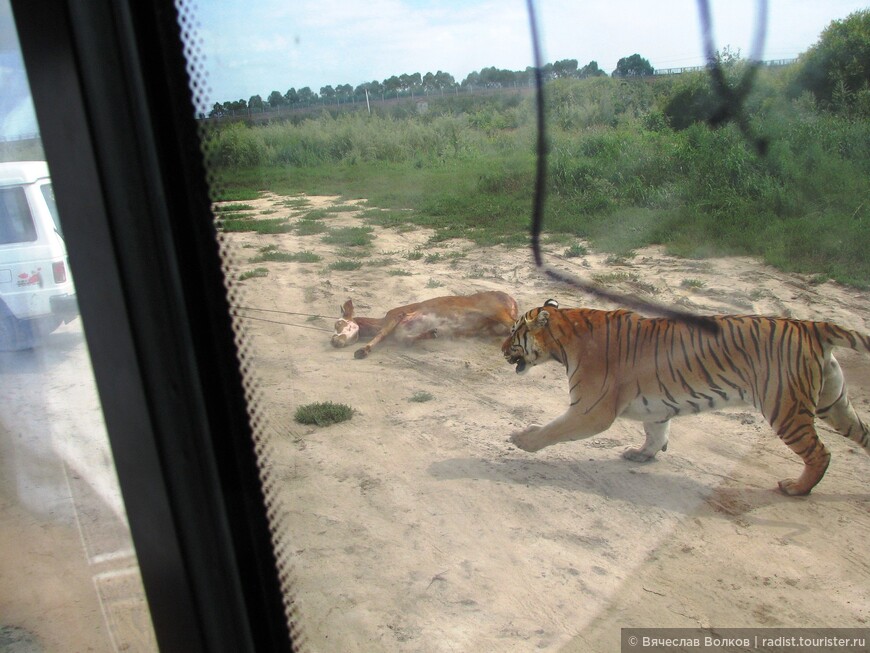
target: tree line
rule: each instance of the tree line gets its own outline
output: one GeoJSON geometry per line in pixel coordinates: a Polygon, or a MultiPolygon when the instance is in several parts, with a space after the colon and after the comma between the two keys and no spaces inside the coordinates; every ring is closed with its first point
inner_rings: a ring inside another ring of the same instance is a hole
{"type": "MultiPolygon", "coordinates": [[[[294,108],[309,107],[316,104],[339,104],[364,101],[368,98],[384,100],[391,98],[407,97],[411,98],[477,89],[494,89],[533,86],[535,79],[536,68],[528,67],[522,71],[514,71],[490,67],[469,73],[460,83],[450,74],[444,71],[395,75],[381,81],[375,80],[354,86],[350,84],[325,85],[316,92],[308,86],[297,89],[292,87],[284,93],[274,90],[265,99],[260,95],[253,95],[247,100],[227,101],[213,105],[208,117],[219,117],[251,111],[257,112],[285,107],[294,108]]],[[[564,59],[543,65],[541,71],[544,81],[559,79],[583,79],[608,75],[594,60],[581,67],[576,59],[564,59]]],[[[649,61],[638,54],[620,58],[612,77],[633,77],[653,75],[655,71],[649,61]]]]}

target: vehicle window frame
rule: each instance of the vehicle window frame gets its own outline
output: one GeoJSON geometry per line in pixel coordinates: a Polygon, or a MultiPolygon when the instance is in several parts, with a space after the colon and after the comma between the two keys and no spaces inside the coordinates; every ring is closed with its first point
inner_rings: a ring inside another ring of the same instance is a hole
{"type": "Polygon", "coordinates": [[[84,329],[115,463],[158,644],[163,651],[241,651],[290,650],[292,645],[276,557],[273,549],[218,248],[176,7],[170,0],[31,3],[13,0],[12,6],[77,291],[84,329]]]}

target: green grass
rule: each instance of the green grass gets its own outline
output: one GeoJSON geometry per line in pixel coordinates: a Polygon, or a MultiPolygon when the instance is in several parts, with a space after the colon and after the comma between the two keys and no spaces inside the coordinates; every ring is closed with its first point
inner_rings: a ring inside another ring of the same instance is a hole
{"type": "Polygon", "coordinates": [[[228,218],[219,220],[219,229],[225,232],[254,232],[266,235],[273,234],[286,233],[293,230],[293,226],[284,218],[255,219],[242,217],[236,218],[228,218]]]}
{"type": "Polygon", "coordinates": [[[327,267],[331,270],[344,271],[352,271],[360,269],[362,267],[362,263],[358,261],[346,260],[341,260],[330,263],[327,267]]]}
{"type": "Polygon", "coordinates": [[[310,263],[315,263],[321,261],[322,257],[310,251],[292,252],[285,252],[270,248],[264,248],[259,255],[251,259],[251,263],[264,262],[287,262],[310,263]]]}
{"type": "Polygon", "coordinates": [[[244,281],[253,278],[260,278],[268,276],[268,270],[264,268],[255,268],[255,269],[241,273],[238,277],[239,281],[244,281]]]}
{"type": "Polygon", "coordinates": [[[294,225],[293,229],[298,235],[303,236],[315,235],[324,233],[329,229],[322,221],[316,220],[303,219],[299,221],[294,225]]]}
{"type": "Polygon", "coordinates": [[[364,247],[369,245],[373,242],[372,228],[368,227],[339,227],[341,228],[328,229],[326,233],[322,238],[323,243],[338,245],[348,247],[364,247]]]}
{"type": "Polygon", "coordinates": [[[354,413],[354,409],[345,404],[339,404],[329,401],[325,402],[320,402],[299,406],[295,412],[294,416],[294,420],[302,424],[322,426],[327,426],[351,419],[354,413]]]}
{"type": "Polygon", "coordinates": [[[578,243],[574,243],[565,250],[563,254],[565,258],[574,258],[584,256],[588,254],[588,249],[584,246],[578,243]]]}
{"type": "MultiPolygon", "coordinates": [[[[762,157],[737,125],[728,122],[715,130],[700,122],[669,128],[663,112],[688,84],[707,83],[698,78],[631,84],[611,78],[580,81],[563,80],[548,86],[548,166],[543,218],[544,243],[564,243],[568,257],[582,253],[571,245],[581,238],[597,250],[623,256],[649,244],[663,244],[669,253],[692,258],[723,255],[751,255],[785,270],[817,275],[861,288],[870,287],[870,257],[866,256],[870,219],[870,121],[816,110],[806,99],[793,100],[785,94],[790,72],[760,71],[757,86],[744,107],[752,133],[765,136],[771,145],[762,157]]],[[[468,238],[478,246],[528,247],[535,183],[535,104],[529,99],[507,104],[484,99],[455,102],[432,100],[426,117],[409,112],[312,116],[303,121],[249,127],[239,124],[220,128],[212,140],[221,188],[218,199],[240,202],[257,197],[264,187],[279,195],[316,194],[366,199],[368,208],[360,213],[361,224],[404,229],[421,227],[433,230],[430,246],[451,238],[468,238]]],[[[240,219],[224,220],[224,230],[248,230],[240,219]]],[[[372,239],[358,232],[329,238],[359,239],[358,248],[372,239]]]]}

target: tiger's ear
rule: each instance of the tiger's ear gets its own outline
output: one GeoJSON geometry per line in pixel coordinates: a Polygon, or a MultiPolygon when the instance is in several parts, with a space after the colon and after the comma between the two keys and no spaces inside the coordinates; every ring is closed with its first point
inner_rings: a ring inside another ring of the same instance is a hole
{"type": "Polygon", "coordinates": [[[550,315],[548,311],[541,309],[534,319],[525,318],[526,325],[532,330],[536,330],[545,327],[549,322],[550,315]]]}
{"type": "Polygon", "coordinates": [[[550,298],[551,299],[547,299],[544,303],[544,306],[550,306],[554,308],[558,308],[559,304],[557,300],[550,298]]]}

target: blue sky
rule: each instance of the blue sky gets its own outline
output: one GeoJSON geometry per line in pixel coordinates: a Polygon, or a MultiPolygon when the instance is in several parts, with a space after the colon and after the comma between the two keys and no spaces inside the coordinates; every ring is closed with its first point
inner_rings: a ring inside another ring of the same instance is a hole
{"type": "MultiPolygon", "coordinates": [[[[194,48],[202,58],[192,67],[205,73],[207,91],[202,103],[207,110],[216,101],[234,100],[307,86],[318,92],[321,86],[381,80],[395,74],[446,71],[460,81],[470,72],[491,66],[519,71],[532,64],[525,0],[205,0],[194,4],[194,48]]],[[[609,74],[621,58],[638,52],[658,69],[704,64],[696,0],[600,0],[596,2],[539,0],[537,4],[543,40],[544,60],[577,59],[581,66],[594,59],[609,74]]],[[[769,0],[769,24],[763,59],[792,58],[810,47],[829,23],[870,5],[870,0],[769,0]]],[[[37,130],[8,0],[0,0],[0,139],[33,135],[37,130]]],[[[746,56],[750,53],[757,2],[753,0],[711,0],[717,47],[729,46],[746,56]]]]}
{"type": "MultiPolygon", "coordinates": [[[[199,4],[197,15],[207,77],[208,107],[216,101],[247,99],[258,93],[265,99],[270,92],[310,86],[316,93],[323,85],[357,84],[404,73],[447,71],[460,81],[470,72],[489,66],[521,71],[532,63],[525,0],[367,0],[363,2],[347,0],[213,0],[199,4]]],[[[541,0],[537,2],[544,46],[544,60],[577,59],[581,66],[594,59],[609,74],[621,58],[638,52],[657,68],[704,65],[696,0],[609,0],[596,2],[541,0]]],[[[822,30],[831,22],[870,5],[867,0],[769,0],[768,34],[762,59],[794,58],[817,41],[822,30]]],[[[757,6],[756,0],[711,0],[717,46],[739,49],[745,57],[750,53],[757,6]]]]}

